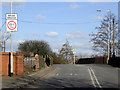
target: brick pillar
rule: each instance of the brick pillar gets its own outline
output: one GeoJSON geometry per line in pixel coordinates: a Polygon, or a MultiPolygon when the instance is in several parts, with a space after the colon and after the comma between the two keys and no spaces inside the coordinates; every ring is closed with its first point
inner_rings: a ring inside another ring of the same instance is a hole
{"type": "Polygon", "coordinates": [[[35,70],[37,71],[39,68],[39,61],[38,54],[36,54],[35,57],[35,62],[36,66],[35,70]]]}
{"type": "Polygon", "coordinates": [[[20,53],[16,53],[16,63],[15,61],[16,67],[13,67],[17,69],[15,69],[16,71],[16,73],[14,74],[19,75],[23,75],[24,73],[24,55],[20,53]]]}

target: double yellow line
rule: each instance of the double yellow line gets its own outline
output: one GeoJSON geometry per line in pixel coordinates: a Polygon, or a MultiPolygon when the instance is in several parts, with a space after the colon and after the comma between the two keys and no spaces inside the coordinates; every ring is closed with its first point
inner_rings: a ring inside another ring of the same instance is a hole
{"type": "Polygon", "coordinates": [[[88,69],[92,82],[93,86],[96,88],[102,88],[102,87],[99,82],[92,68],[89,67],[88,69]]]}

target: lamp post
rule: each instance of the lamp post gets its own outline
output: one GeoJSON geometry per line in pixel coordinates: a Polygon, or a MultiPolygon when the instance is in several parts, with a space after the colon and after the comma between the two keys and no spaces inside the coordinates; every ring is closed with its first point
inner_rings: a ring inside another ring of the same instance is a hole
{"type": "Polygon", "coordinates": [[[110,19],[111,11],[112,10],[97,10],[98,12],[105,11],[107,12],[109,16],[109,20],[108,31],[108,54],[107,63],[107,65],[109,60],[110,54],[110,50],[109,52],[110,46],[110,21],[111,17],[110,19]]]}

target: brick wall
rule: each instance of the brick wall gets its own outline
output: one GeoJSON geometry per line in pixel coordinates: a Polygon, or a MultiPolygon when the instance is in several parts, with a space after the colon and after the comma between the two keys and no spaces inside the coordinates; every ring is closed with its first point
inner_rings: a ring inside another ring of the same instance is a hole
{"type": "MultiPolygon", "coordinates": [[[[16,75],[23,75],[24,74],[24,70],[22,69],[24,69],[23,64],[24,56],[20,53],[13,53],[13,74],[16,75]]],[[[0,63],[2,63],[2,69],[1,73],[2,71],[2,76],[9,76],[10,70],[10,53],[8,52],[4,52],[6,53],[0,53],[0,58],[1,56],[2,60],[0,60],[0,63]]]]}

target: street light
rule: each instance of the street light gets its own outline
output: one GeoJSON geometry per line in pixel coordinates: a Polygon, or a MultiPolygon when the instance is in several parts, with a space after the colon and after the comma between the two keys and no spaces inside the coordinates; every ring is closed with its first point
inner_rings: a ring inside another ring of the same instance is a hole
{"type": "Polygon", "coordinates": [[[109,16],[109,20],[108,31],[108,54],[107,63],[108,65],[108,61],[110,56],[109,52],[110,44],[110,20],[111,10],[97,10],[98,12],[105,11],[107,12],[109,16]]]}
{"type": "Polygon", "coordinates": [[[103,10],[98,10],[96,11],[101,12],[103,10]]]}

